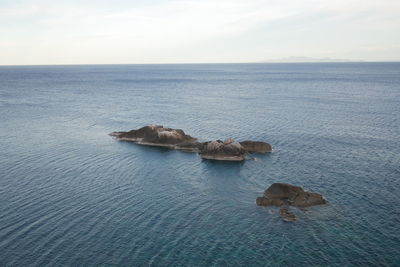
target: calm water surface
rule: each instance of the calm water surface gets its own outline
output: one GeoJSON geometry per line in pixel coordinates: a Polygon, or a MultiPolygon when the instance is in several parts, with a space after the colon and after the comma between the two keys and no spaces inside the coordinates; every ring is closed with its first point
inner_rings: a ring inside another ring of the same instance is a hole
{"type": "Polygon", "coordinates": [[[333,63],[329,64],[231,64],[193,65],[127,65],[0,67],[0,266],[97,266],[101,265],[142,266],[268,266],[374,265],[393,266],[400,263],[400,63],[333,63]],[[203,141],[232,137],[239,140],[249,139],[266,141],[274,145],[274,152],[243,163],[225,163],[200,160],[199,155],[114,141],[108,134],[113,131],[134,129],[149,124],[158,124],[181,129],[203,141]],[[329,201],[328,205],[309,208],[307,212],[294,210],[298,217],[297,223],[285,223],[280,219],[276,208],[256,207],[255,199],[273,182],[292,183],[323,194],[329,201]]]}

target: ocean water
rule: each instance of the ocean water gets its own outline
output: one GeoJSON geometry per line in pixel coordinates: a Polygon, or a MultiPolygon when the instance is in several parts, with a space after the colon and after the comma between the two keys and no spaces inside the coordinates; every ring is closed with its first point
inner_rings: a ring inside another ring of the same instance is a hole
{"type": "Polygon", "coordinates": [[[168,65],[7,66],[0,67],[0,266],[276,266],[373,265],[400,266],[400,63],[316,63],[312,64],[224,64],[168,65]],[[229,138],[266,141],[273,145],[273,152],[242,163],[218,162],[203,160],[196,154],[118,142],[107,135],[111,132],[135,129],[150,124],[160,124],[168,127],[179,128],[203,141],[229,138]],[[305,211],[292,209],[299,219],[294,223],[285,223],[279,217],[278,208],[256,207],[255,200],[273,182],[291,183],[324,195],[330,204],[309,208],[305,211]]]}

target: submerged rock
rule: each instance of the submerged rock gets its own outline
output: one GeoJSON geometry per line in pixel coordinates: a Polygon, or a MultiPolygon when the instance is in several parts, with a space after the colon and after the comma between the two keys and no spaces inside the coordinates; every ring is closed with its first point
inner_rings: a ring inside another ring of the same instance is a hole
{"type": "Polygon", "coordinates": [[[263,153],[272,152],[272,146],[269,144],[265,142],[255,141],[242,141],[240,143],[243,149],[250,153],[263,153]]]}
{"type": "Polygon", "coordinates": [[[240,143],[230,138],[223,141],[219,140],[207,142],[203,144],[202,148],[200,151],[200,156],[205,159],[221,160],[234,161],[240,161],[245,160],[245,156],[246,152],[242,147],[240,143]]]}
{"type": "Polygon", "coordinates": [[[287,222],[292,222],[296,221],[297,218],[296,217],[293,213],[289,212],[288,208],[281,208],[280,211],[280,215],[283,220],[287,222]]]}
{"type": "Polygon", "coordinates": [[[289,205],[299,207],[305,207],[317,205],[326,204],[326,200],[318,193],[306,192],[300,187],[288,184],[282,183],[274,183],[264,192],[264,196],[256,198],[256,204],[262,206],[278,206],[289,205]]]}
{"type": "Polygon", "coordinates": [[[179,129],[165,128],[160,125],[152,125],[150,126],[146,126],[136,130],[132,130],[127,132],[114,132],[110,134],[120,141],[129,141],[144,145],[159,146],[167,147],[172,148],[179,144],[191,144],[197,141],[197,139],[185,134],[183,130],[179,129]]]}

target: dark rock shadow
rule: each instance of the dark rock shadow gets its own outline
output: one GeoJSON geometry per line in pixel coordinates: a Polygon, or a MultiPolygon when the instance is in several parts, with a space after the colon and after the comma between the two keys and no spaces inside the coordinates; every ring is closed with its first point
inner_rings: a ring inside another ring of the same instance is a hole
{"type": "Polygon", "coordinates": [[[140,150],[141,151],[153,151],[159,153],[166,153],[176,151],[176,150],[168,148],[168,147],[153,146],[145,145],[141,145],[134,142],[124,141],[120,141],[118,142],[122,144],[125,146],[131,146],[136,148],[140,150]]]}
{"type": "Polygon", "coordinates": [[[230,168],[235,167],[240,167],[244,165],[245,161],[228,161],[209,159],[203,159],[202,157],[201,162],[203,163],[207,166],[214,166],[230,168]]]}

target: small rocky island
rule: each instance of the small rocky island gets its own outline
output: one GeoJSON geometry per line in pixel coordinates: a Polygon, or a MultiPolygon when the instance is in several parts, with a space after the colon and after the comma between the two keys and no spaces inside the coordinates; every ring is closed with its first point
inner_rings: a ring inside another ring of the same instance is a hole
{"type": "Polygon", "coordinates": [[[137,143],[143,145],[157,146],[166,147],[173,149],[175,149],[177,145],[182,145],[182,149],[186,146],[183,144],[193,144],[197,143],[197,139],[185,134],[183,130],[179,129],[165,128],[160,125],[149,125],[136,130],[132,130],[127,132],[113,132],[109,135],[116,137],[117,140],[122,141],[128,141],[137,143]]]}
{"type": "Polygon", "coordinates": [[[272,146],[268,143],[257,141],[248,141],[238,142],[231,138],[229,138],[224,141],[219,140],[204,142],[198,142],[198,139],[186,134],[183,130],[179,129],[165,128],[160,125],[150,125],[139,129],[126,132],[114,132],[109,134],[117,139],[115,140],[134,142],[138,144],[143,145],[166,147],[172,149],[198,153],[202,158],[206,159],[232,161],[241,161],[245,160],[248,153],[263,153],[272,152],[272,146]]]}
{"type": "MultiPolygon", "coordinates": [[[[273,183],[270,187],[266,189],[263,196],[256,199],[256,204],[260,206],[292,206],[302,208],[318,205],[327,204],[326,200],[320,194],[311,192],[304,191],[301,187],[283,183],[273,183]]],[[[280,208],[280,214],[284,221],[294,221],[297,219],[293,213],[289,212],[288,208],[280,208]]]]}

